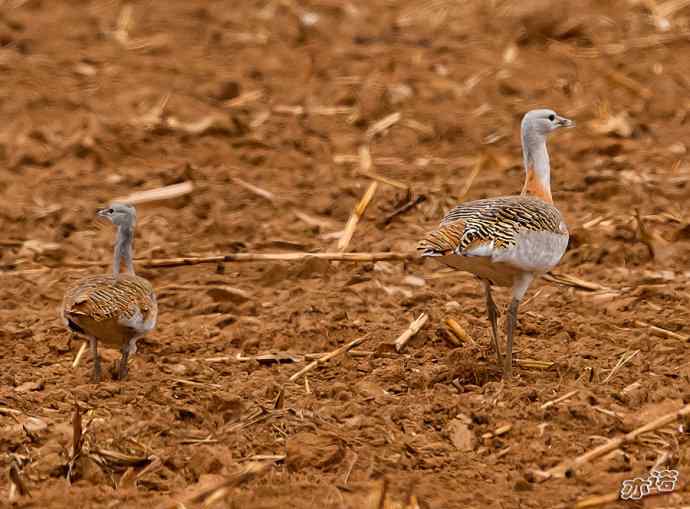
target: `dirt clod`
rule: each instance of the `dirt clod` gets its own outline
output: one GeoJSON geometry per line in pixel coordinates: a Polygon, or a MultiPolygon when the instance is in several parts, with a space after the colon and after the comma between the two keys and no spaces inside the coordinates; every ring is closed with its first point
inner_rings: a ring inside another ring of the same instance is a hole
{"type": "Polygon", "coordinates": [[[464,452],[470,451],[474,449],[477,443],[477,439],[474,433],[466,422],[464,422],[459,419],[453,419],[448,426],[448,433],[451,441],[458,450],[464,452]]]}
{"type": "Polygon", "coordinates": [[[286,461],[288,468],[294,471],[298,471],[308,467],[327,468],[332,467],[343,459],[344,451],[340,440],[332,436],[322,435],[306,432],[302,432],[293,436],[287,441],[286,452],[287,456],[286,461]]]}

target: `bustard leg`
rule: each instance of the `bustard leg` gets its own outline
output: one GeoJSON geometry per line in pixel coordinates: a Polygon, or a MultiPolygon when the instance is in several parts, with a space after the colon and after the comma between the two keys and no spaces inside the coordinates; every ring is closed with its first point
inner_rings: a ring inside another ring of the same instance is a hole
{"type": "Polygon", "coordinates": [[[121,351],[122,356],[121,357],[118,368],[118,380],[122,380],[125,379],[128,373],[128,369],[127,364],[130,351],[130,343],[125,343],[122,348],[121,351]]]}
{"type": "Polygon", "coordinates": [[[118,370],[118,380],[122,380],[127,377],[128,373],[128,368],[127,364],[129,355],[134,355],[137,351],[136,343],[139,338],[138,336],[131,339],[126,343],[122,346],[121,351],[122,355],[119,363],[118,370]]]}
{"type": "Polygon", "coordinates": [[[517,312],[520,301],[516,299],[513,299],[510,304],[508,309],[507,326],[507,337],[506,352],[504,366],[504,376],[509,379],[512,375],[512,351],[514,330],[517,320],[517,312]]]}
{"type": "Polygon", "coordinates": [[[92,383],[100,383],[101,379],[101,371],[100,358],[98,354],[97,340],[94,336],[90,336],[90,346],[93,362],[92,383]]]}
{"type": "Polygon", "coordinates": [[[517,321],[517,314],[519,305],[531,283],[534,278],[534,273],[523,272],[515,278],[512,290],[512,300],[508,308],[507,327],[507,337],[506,352],[504,360],[504,378],[510,378],[512,374],[512,351],[514,331],[517,321]]]}
{"type": "Polygon", "coordinates": [[[502,366],[502,359],[498,339],[498,335],[497,318],[498,314],[497,307],[492,297],[491,290],[491,286],[490,281],[482,280],[485,289],[487,310],[490,323],[491,324],[492,340],[493,347],[496,353],[498,366],[502,366]]]}

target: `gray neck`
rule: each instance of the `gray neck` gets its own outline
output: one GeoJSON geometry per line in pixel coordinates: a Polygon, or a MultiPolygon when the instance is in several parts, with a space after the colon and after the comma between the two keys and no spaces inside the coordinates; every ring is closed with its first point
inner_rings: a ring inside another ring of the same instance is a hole
{"type": "Polygon", "coordinates": [[[134,227],[130,225],[119,225],[117,231],[117,235],[114,249],[113,274],[116,278],[120,271],[121,263],[124,263],[125,267],[125,273],[134,275],[133,258],[132,250],[133,250],[134,227]]]}
{"type": "Polygon", "coordinates": [[[522,144],[525,172],[526,172],[522,195],[532,195],[542,199],[548,202],[552,202],[550,182],[550,166],[549,157],[546,146],[546,136],[532,129],[528,126],[524,126],[522,134],[522,144]]]}
{"type": "Polygon", "coordinates": [[[544,135],[528,130],[522,135],[522,144],[525,170],[533,169],[537,178],[544,187],[550,190],[550,164],[549,157],[546,145],[546,138],[544,135]]]}

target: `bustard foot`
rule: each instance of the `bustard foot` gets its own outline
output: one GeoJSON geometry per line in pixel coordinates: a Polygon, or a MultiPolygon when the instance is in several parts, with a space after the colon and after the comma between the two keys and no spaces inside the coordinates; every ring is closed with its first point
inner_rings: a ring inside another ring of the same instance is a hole
{"type": "Polygon", "coordinates": [[[504,378],[509,379],[512,375],[512,352],[514,331],[517,320],[517,312],[520,301],[514,298],[508,308],[507,327],[507,337],[506,352],[504,362],[504,378]]]}
{"type": "Polygon", "coordinates": [[[91,382],[95,384],[97,384],[101,382],[102,378],[101,373],[100,361],[97,357],[95,360],[94,358],[94,364],[91,377],[91,382]]]}
{"type": "Polygon", "coordinates": [[[503,375],[505,379],[509,379],[512,378],[512,359],[510,359],[506,356],[504,363],[503,370],[503,375]]]}
{"type": "Polygon", "coordinates": [[[119,366],[117,371],[116,374],[116,379],[119,381],[126,379],[128,374],[128,370],[127,366],[121,367],[123,366],[119,366]]]}
{"type": "Polygon", "coordinates": [[[116,376],[117,380],[123,380],[127,377],[128,371],[128,367],[127,365],[128,361],[129,349],[129,345],[122,348],[122,356],[119,362],[117,371],[116,376]]]}
{"type": "Polygon", "coordinates": [[[497,307],[491,295],[491,284],[487,281],[483,281],[486,298],[487,312],[491,327],[491,335],[492,345],[497,357],[497,363],[499,367],[503,364],[502,357],[500,350],[498,339],[498,326],[497,321],[499,314],[497,307]]]}
{"type": "Polygon", "coordinates": [[[93,361],[93,368],[91,382],[97,384],[101,382],[101,365],[100,358],[98,354],[97,345],[97,339],[91,336],[90,341],[91,352],[93,361]]]}

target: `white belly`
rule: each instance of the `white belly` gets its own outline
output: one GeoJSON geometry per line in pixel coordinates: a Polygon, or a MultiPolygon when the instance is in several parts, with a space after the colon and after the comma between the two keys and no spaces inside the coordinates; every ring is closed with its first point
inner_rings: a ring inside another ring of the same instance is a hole
{"type": "Polygon", "coordinates": [[[568,241],[568,235],[545,232],[525,231],[518,236],[515,246],[507,249],[498,249],[488,246],[476,251],[472,254],[439,256],[439,261],[455,269],[472,273],[479,277],[490,281],[497,286],[512,286],[517,276],[526,272],[537,275],[547,272],[556,266],[562,257],[567,247],[568,241]]]}
{"type": "Polygon", "coordinates": [[[448,266],[458,270],[468,272],[477,276],[483,279],[491,281],[495,286],[512,286],[515,277],[520,271],[509,265],[493,262],[490,257],[476,256],[449,255],[436,258],[441,262],[448,266]]]}
{"type": "Polygon", "coordinates": [[[506,250],[497,250],[492,255],[492,261],[507,264],[521,271],[539,274],[547,272],[557,265],[565,252],[568,244],[569,235],[549,232],[526,231],[518,235],[516,245],[506,250]]]}

